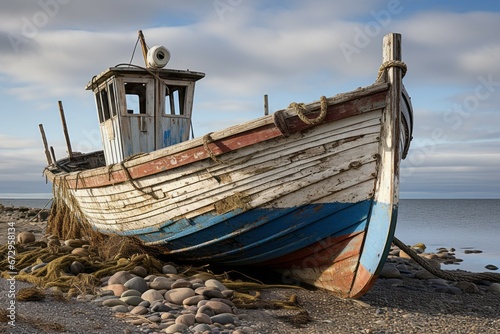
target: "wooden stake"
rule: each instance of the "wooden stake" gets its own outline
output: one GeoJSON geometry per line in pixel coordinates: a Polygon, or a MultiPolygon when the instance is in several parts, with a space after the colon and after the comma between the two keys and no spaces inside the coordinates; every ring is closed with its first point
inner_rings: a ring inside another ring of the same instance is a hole
{"type": "Polygon", "coordinates": [[[51,145],[50,148],[50,149],[52,160],[55,162],[53,163],[57,162],[55,154],[54,149],[51,145]]]}
{"type": "Polygon", "coordinates": [[[68,156],[70,160],[73,158],[73,154],[71,146],[71,144],[67,127],[65,117],[63,108],[62,101],[58,101],[61,120],[65,137],[67,146],[68,154],[68,156]]]}
{"type": "Polygon", "coordinates": [[[264,115],[268,115],[269,113],[268,100],[268,96],[266,93],[264,96],[264,115]]]}
{"type": "Polygon", "coordinates": [[[40,134],[41,132],[42,139],[44,146],[45,153],[48,164],[48,165],[52,165],[53,163],[49,150],[47,141],[45,133],[43,126],[43,124],[39,124],[40,134]]]}

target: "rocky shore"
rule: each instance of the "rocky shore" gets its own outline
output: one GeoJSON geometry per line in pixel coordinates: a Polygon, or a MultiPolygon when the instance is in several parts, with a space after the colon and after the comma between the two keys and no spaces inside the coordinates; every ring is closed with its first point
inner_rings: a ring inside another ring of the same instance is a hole
{"type": "MultiPolygon", "coordinates": [[[[5,271],[0,283],[3,292],[0,296],[0,332],[13,333],[214,333],[222,334],[269,333],[500,333],[499,307],[500,303],[500,283],[483,280],[474,283],[463,281],[454,282],[437,278],[418,265],[397,247],[393,247],[380,276],[372,289],[358,300],[346,300],[337,298],[325,291],[308,287],[280,287],[280,277],[256,272],[239,274],[237,280],[230,280],[228,275],[215,275],[211,269],[195,270],[170,263],[153,262],[147,255],[133,255],[127,259],[117,259],[115,267],[128,270],[117,270],[90,284],[74,284],[73,277],[90,278],[88,257],[97,258],[87,241],[78,239],[62,240],[44,234],[48,212],[27,208],[0,208],[0,246],[13,239],[25,249],[35,251],[44,245],[56,252],[45,262],[38,259],[20,269],[19,275],[11,275],[5,271]],[[62,285],[40,289],[18,279],[8,279],[45,272],[64,256],[67,261],[58,265],[65,266],[64,282],[73,282],[66,290],[62,285]],[[249,277],[263,279],[265,284],[259,284],[249,277]]],[[[412,248],[439,267],[448,261],[461,262],[454,256],[453,249],[427,250],[422,243],[412,248]]]]}

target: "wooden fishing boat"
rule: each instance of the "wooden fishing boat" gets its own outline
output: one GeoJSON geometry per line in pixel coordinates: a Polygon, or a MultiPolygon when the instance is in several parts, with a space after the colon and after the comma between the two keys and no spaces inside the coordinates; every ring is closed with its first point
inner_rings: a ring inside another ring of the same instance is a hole
{"type": "Polygon", "coordinates": [[[400,161],[408,152],[412,134],[412,106],[401,80],[406,68],[401,59],[401,38],[399,34],[390,34],[384,37],[383,61],[375,84],[306,104],[292,104],[283,110],[197,138],[189,139],[195,82],[204,77],[204,73],[160,68],[170,53],[163,47],[143,48],[149,67],[115,66],[94,77],[87,86],[95,95],[104,151],[85,154],[72,152],[68,139],[69,157],[57,161],[46,151],[49,163],[44,173],[53,184],[54,201],[63,201],[79,220],[87,222],[98,232],[138,237],[144,244],[162,247],[165,254],[175,261],[264,266],[281,271],[285,283],[299,281],[329,290],[342,297],[355,298],[367,291],[375,280],[388,252],[395,228],[397,218],[400,161]]]}

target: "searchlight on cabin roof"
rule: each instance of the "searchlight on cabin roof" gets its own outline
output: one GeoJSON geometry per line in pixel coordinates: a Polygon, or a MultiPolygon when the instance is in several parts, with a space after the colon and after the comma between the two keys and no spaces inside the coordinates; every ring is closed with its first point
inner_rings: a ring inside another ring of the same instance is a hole
{"type": "Polygon", "coordinates": [[[162,46],[153,46],[148,50],[147,55],[147,66],[151,68],[164,68],[170,59],[170,53],[169,51],[166,47],[162,46]]]}

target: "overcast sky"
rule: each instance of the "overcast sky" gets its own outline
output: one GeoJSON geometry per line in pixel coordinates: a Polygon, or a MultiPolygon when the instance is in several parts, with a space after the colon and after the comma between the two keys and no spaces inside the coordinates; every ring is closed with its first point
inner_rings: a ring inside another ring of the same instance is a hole
{"type": "MultiPolygon", "coordinates": [[[[403,59],[409,68],[404,82],[412,98],[415,116],[414,140],[408,159],[403,163],[401,198],[500,198],[500,3],[491,1],[419,1],[412,0],[312,1],[205,0],[176,1],[17,0],[0,2],[0,197],[30,196],[51,191],[41,174],[46,163],[38,125],[43,122],[50,146],[54,146],[58,158],[66,156],[64,138],[60,124],[57,101],[62,99],[74,151],[101,150],[101,144],[93,95],[83,88],[91,78],[108,67],[130,61],[139,29],[143,29],[148,45],[164,44],[173,54],[168,67],[205,72],[207,77],[197,83],[194,109],[194,131],[197,136],[261,116],[263,112],[263,95],[268,93],[271,112],[286,107],[291,102],[309,102],[323,95],[330,96],[374,83],[381,62],[383,34],[396,31],[403,35],[403,59]]],[[[134,62],[142,65],[142,53],[136,52],[134,62]]]]}

